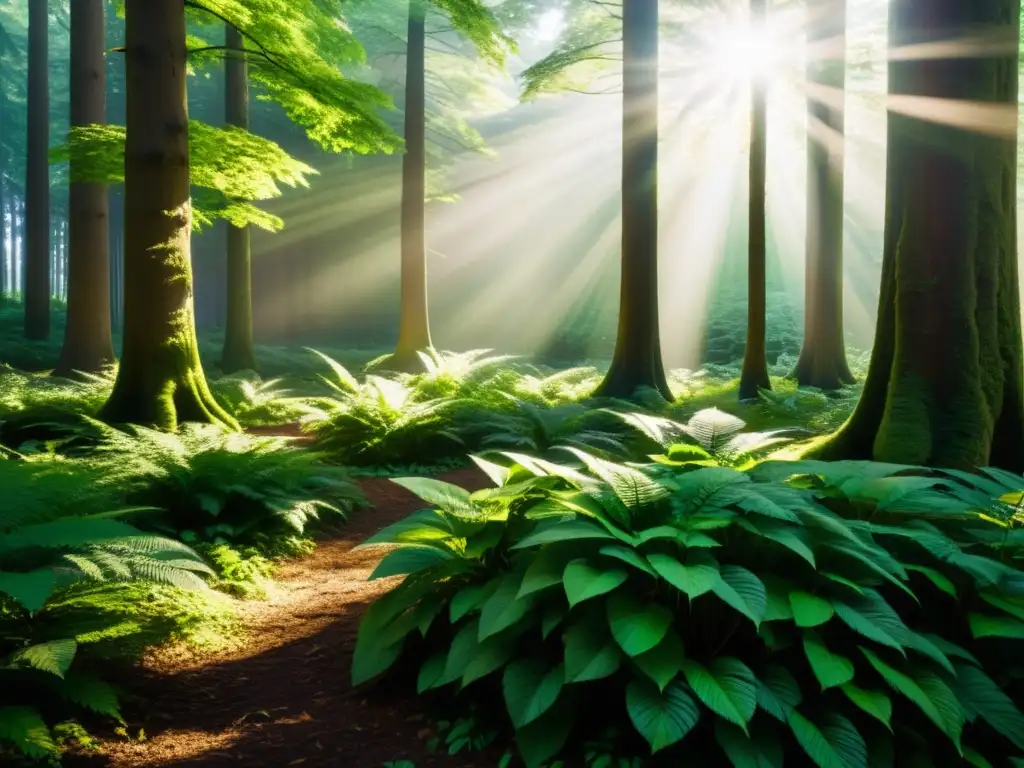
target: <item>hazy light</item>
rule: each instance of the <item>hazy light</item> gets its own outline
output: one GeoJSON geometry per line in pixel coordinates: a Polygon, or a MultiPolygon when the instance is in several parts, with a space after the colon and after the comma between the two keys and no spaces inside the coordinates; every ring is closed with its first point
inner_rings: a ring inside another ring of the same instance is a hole
{"type": "Polygon", "coordinates": [[[565,16],[563,11],[559,9],[553,9],[541,15],[534,30],[533,36],[537,41],[544,42],[552,42],[561,34],[565,26],[565,16]]]}

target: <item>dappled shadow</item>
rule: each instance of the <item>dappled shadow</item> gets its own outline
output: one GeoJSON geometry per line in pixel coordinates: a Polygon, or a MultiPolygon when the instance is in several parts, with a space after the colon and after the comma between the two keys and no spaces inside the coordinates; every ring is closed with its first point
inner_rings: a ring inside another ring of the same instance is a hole
{"type": "MultiPolygon", "coordinates": [[[[138,707],[126,706],[127,732],[134,735],[144,728],[146,740],[111,739],[102,743],[104,757],[76,756],[66,762],[70,766],[331,766],[350,768],[380,768],[385,761],[409,759],[418,767],[494,766],[494,755],[436,758],[429,753],[426,742],[431,734],[415,698],[384,685],[354,691],[349,684],[351,659],[359,618],[372,599],[393,584],[393,580],[366,581],[380,554],[352,548],[375,531],[416,509],[421,504],[407,491],[383,479],[373,478],[360,482],[375,508],[353,516],[352,522],[310,556],[285,565],[279,574],[280,585],[267,600],[243,603],[243,619],[250,631],[243,646],[213,654],[197,654],[170,648],[156,652],[125,681],[138,699],[138,707]]],[[[473,489],[486,486],[486,479],[474,468],[447,473],[442,478],[473,489]]]]}

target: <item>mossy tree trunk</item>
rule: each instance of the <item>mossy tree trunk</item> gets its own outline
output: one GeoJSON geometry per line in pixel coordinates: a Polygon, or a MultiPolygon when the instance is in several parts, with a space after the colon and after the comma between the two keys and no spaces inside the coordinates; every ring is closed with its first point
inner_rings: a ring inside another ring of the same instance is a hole
{"type": "MultiPolygon", "coordinates": [[[[76,371],[95,372],[114,361],[111,331],[109,250],[108,194],[106,185],[73,181],[69,184],[67,310],[63,346],[55,374],[67,376],[76,371]]],[[[70,5],[71,43],[70,125],[74,127],[105,123],[106,96],[104,0],[76,0],[70,5]]]]}
{"type": "MultiPolygon", "coordinates": [[[[760,389],[771,389],[766,357],[766,99],[766,81],[756,73],[751,82],[751,114],[749,164],[748,291],[748,319],[746,343],[739,387],[739,399],[756,399],[760,389]]],[[[763,29],[766,15],[766,0],[750,0],[751,22],[755,29],[763,29]]]]}
{"type": "Polygon", "coordinates": [[[425,224],[426,172],[426,22],[427,0],[409,0],[404,118],[405,152],[402,171],[401,225],[400,310],[398,340],[393,354],[380,363],[380,367],[395,371],[418,372],[424,369],[418,353],[432,347],[429,325],[425,224]]]}
{"type": "Polygon", "coordinates": [[[50,332],[50,235],[49,155],[48,0],[34,0],[29,3],[27,119],[25,209],[25,257],[24,286],[25,338],[32,340],[48,339],[50,332]]]}
{"type": "MultiPolygon", "coordinates": [[[[226,373],[257,369],[253,342],[251,256],[250,228],[227,225],[227,229],[226,316],[225,338],[220,368],[226,373]]],[[[225,123],[249,130],[249,99],[247,62],[242,53],[232,54],[231,50],[241,52],[244,48],[242,35],[235,27],[227,25],[225,45],[229,52],[225,64],[225,123]]]]}
{"type": "Polygon", "coordinates": [[[658,192],[657,177],[659,100],[658,89],[659,12],[657,0],[623,0],[623,10],[622,238],[619,319],[612,364],[594,396],[629,398],[641,387],[653,388],[669,401],[673,397],[666,378],[661,354],[658,300],[658,192]]]}
{"type": "MultiPolygon", "coordinates": [[[[965,468],[989,465],[1024,471],[1024,388],[1016,238],[1016,136],[985,135],[889,112],[887,195],[882,279],[875,342],[863,397],[848,423],[815,453],[824,458],[869,458],[891,462],[965,468]]],[[[992,53],[985,58],[890,61],[890,95],[983,102],[1015,111],[1018,91],[1018,54],[992,53]]],[[[965,31],[1017,29],[1021,0],[893,0],[890,10],[890,47],[957,39],[965,31]]]]}
{"type": "Polygon", "coordinates": [[[845,48],[846,0],[816,0],[808,9],[808,44],[829,48],[823,57],[810,59],[807,66],[807,81],[818,86],[807,101],[809,125],[815,129],[808,136],[808,180],[804,335],[800,356],[792,375],[800,385],[832,391],[855,381],[846,359],[843,324],[843,278],[844,156],[841,148],[844,135],[844,104],[830,102],[838,94],[845,95],[845,53],[836,59],[832,49],[842,52],[845,48]],[[831,152],[829,143],[837,140],[841,151],[831,152]],[[825,134],[828,140],[815,138],[815,134],[825,134]]]}
{"type": "Polygon", "coordinates": [[[191,227],[184,0],[127,0],[125,45],[126,97],[124,284],[124,341],[121,362],[113,391],[100,416],[111,423],[135,423],[173,430],[182,421],[211,422],[237,426],[211,395],[199,359],[194,321],[190,249],[191,227]]]}

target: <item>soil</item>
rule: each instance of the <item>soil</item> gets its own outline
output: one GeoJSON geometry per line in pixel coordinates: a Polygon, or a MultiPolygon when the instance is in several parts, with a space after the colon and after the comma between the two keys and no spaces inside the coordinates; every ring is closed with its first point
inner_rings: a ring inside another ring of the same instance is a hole
{"type": "MultiPolygon", "coordinates": [[[[413,494],[381,477],[359,481],[373,508],[354,512],[350,521],[309,556],[282,565],[269,599],[244,601],[240,608],[247,631],[243,646],[214,653],[198,653],[171,647],[152,652],[139,666],[129,687],[145,707],[136,717],[128,713],[127,733],[136,734],[144,728],[146,740],[110,739],[100,741],[101,757],[70,760],[68,764],[126,768],[130,766],[203,766],[381,768],[390,761],[408,760],[417,768],[492,768],[497,763],[493,753],[435,757],[426,746],[432,730],[416,699],[371,686],[354,689],[350,686],[350,665],[360,616],[370,601],[396,583],[396,579],[366,581],[381,552],[352,548],[380,529],[423,505],[413,494]]],[[[488,486],[487,478],[474,467],[447,472],[438,478],[475,490],[488,486]]]]}

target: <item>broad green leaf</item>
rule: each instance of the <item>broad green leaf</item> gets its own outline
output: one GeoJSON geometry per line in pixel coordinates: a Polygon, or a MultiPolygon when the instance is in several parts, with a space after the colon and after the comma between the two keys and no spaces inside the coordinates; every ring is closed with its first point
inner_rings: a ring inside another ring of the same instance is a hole
{"type": "Polygon", "coordinates": [[[516,597],[520,589],[521,577],[517,572],[510,572],[501,578],[494,591],[481,606],[478,640],[482,641],[491,636],[513,625],[525,616],[532,604],[532,596],[521,598],[516,597]]]}
{"type": "Polygon", "coordinates": [[[577,621],[567,628],[563,636],[565,647],[564,666],[566,683],[576,683],[605,678],[617,671],[621,665],[622,653],[602,621],[595,621],[588,617],[577,621]]]}
{"type": "Polygon", "coordinates": [[[409,545],[402,546],[387,553],[381,560],[368,579],[373,580],[399,575],[412,574],[451,560],[455,557],[451,551],[431,546],[409,545]]]}
{"type": "Polygon", "coordinates": [[[769,664],[762,671],[758,681],[757,698],[757,705],[771,716],[782,722],[787,722],[788,713],[802,702],[802,696],[798,682],[786,668],[778,664],[769,664]]]}
{"type": "Polygon", "coordinates": [[[688,553],[683,562],[671,555],[653,553],[647,556],[648,562],[661,577],[692,599],[711,591],[720,580],[718,563],[712,556],[704,552],[688,553]]]}
{"type": "Polygon", "coordinates": [[[622,545],[605,545],[598,550],[600,554],[615,558],[647,573],[652,576],[657,577],[657,574],[646,559],[632,548],[622,545]]]}
{"type": "Polygon", "coordinates": [[[586,559],[581,558],[571,562],[566,566],[563,576],[564,587],[570,608],[584,601],[612,591],[625,582],[628,576],[624,569],[618,568],[603,570],[591,566],[586,559]]]}
{"type": "Polygon", "coordinates": [[[765,586],[755,574],[741,566],[727,565],[721,567],[720,579],[714,586],[712,591],[724,602],[751,620],[755,626],[759,626],[764,617],[767,606],[767,598],[765,586]]]}
{"type": "Polygon", "coordinates": [[[757,705],[757,681],[750,669],[736,658],[720,657],[715,659],[706,667],[690,659],[682,661],[683,671],[687,681],[699,699],[710,709],[725,719],[737,725],[746,733],[748,724],[752,718],[757,705]]]}
{"type": "Polygon", "coordinates": [[[634,657],[633,660],[643,673],[656,683],[659,689],[663,691],[682,669],[682,661],[685,657],[685,651],[683,643],[675,629],[670,627],[661,641],[652,649],[634,657]]]}
{"type": "Polygon", "coordinates": [[[565,617],[567,610],[563,603],[551,601],[545,604],[542,610],[541,621],[542,638],[546,639],[565,617]]]}
{"type": "Polygon", "coordinates": [[[5,741],[13,744],[28,757],[43,759],[57,756],[60,751],[45,722],[36,710],[30,707],[10,706],[0,708],[0,742],[5,741]]]}
{"type": "Polygon", "coordinates": [[[715,734],[717,742],[735,768],[783,768],[783,749],[777,737],[771,730],[762,729],[749,736],[738,727],[719,718],[715,722],[715,734]]]}
{"type": "Polygon", "coordinates": [[[448,651],[445,668],[442,676],[436,684],[438,686],[454,682],[462,678],[470,662],[476,655],[480,645],[479,632],[480,618],[473,618],[466,622],[456,633],[452,639],[448,651]]]}
{"type": "Polygon", "coordinates": [[[928,670],[918,669],[914,676],[916,682],[933,703],[941,716],[943,724],[943,729],[955,744],[958,751],[962,753],[961,736],[967,714],[948,685],[936,674],[928,670]]]}
{"type": "Polygon", "coordinates": [[[953,687],[959,701],[966,709],[968,713],[983,719],[988,725],[1008,739],[1020,750],[1024,750],[1024,716],[1005,692],[982,670],[972,665],[956,665],[957,674],[953,681],[953,687]]]}
{"type": "Polygon", "coordinates": [[[1002,610],[1020,620],[1024,622],[1024,596],[1018,596],[1014,597],[983,592],[979,596],[987,603],[1002,610]]]}
{"type": "Polygon", "coordinates": [[[973,638],[998,637],[1020,640],[1024,638],[1024,623],[1008,616],[991,616],[974,612],[968,615],[969,624],[973,638]]]}
{"type": "Polygon", "coordinates": [[[91,711],[124,722],[119,710],[117,696],[113,687],[102,680],[91,675],[71,670],[56,687],[60,696],[66,700],[91,711]]]}
{"type": "Polygon", "coordinates": [[[70,667],[75,657],[77,649],[77,643],[71,639],[58,639],[42,643],[32,645],[17,651],[10,656],[9,663],[11,667],[27,667],[49,673],[62,679],[70,667]]]}
{"type": "Polygon", "coordinates": [[[965,747],[964,752],[964,759],[969,763],[977,768],[993,768],[992,764],[982,755],[969,747],[965,747]]]}
{"type": "Polygon", "coordinates": [[[521,633],[514,630],[510,630],[489,637],[478,644],[473,652],[473,655],[464,668],[462,676],[462,685],[465,686],[499,669],[507,663],[515,653],[517,642],[521,633]]]}
{"type": "Polygon", "coordinates": [[[516,743],[521,757],[527,768],[540,768],[556,756],[566,743],[574,723],[574,712],[571,706],[558,702],[542,715],[521,728],[516,728],[516,743]]]}
{"type": "Polygon", "coordinates": [[[821,768],[866,768],[867,758],[866,746],[862,739],[860,743],[864,746],[863,759],[856,762],[846,762],[838,744],[833,743],[824,731],[797,711],[793,710],[789,713],[788,720],[791,729],[797,742],[814,763],[821,768]]]}
{"type": "Polygon", "coordinates": [[[834,601],[833,605],[839,618],[854,631],[869,639],[903,653],[903,649],[897,637],[906,631],[906,627],[892,609],[881,597],[865,592],[864,596],[848,601],[834,601]]]}
{"type": "Polygon", "coordinates": [[[829,621],[833,616],[835,612],[833,604],[828,600],[800,590],[791,592],[788,597],[794,620],[798,627],[816,627],[829,621]]]}
{"type": "Polygon", "coordinates": [[[646,678],[635,678],[628,685],[626,691],[627,710],[634,727],[649,744],[653,754],[682,740],[698,722],[700,715],[700,707],[691,695],[686,685],[679,681],[673,682],[662,692],[646,678]]]}
{"type": "Polygon", "coordinates": [[[55,575],[52,569],[45,568],[24,573],[0,571],[0,592],[8,595],[30,613],[34,613],[42,608],[51,595],[55,587],[55,575]]]}
{"type": "Polygon", "coordinates": [[[612,535],[596,524],[583,519],[574,519],[549,524],[539,523],[534,531],[512,546],[512,549],[521,549],[555,542],[582,539],[616,539],[612,535]]]}
{"type": "Polygon", "coordinates": [[[568,562],[575,557],[568,549],[561,547],[548,547],[541,550],[531,561],[526,570],[517,596],[522,597],[549,587],[562,583],[563,573],[568,562]]]}
{"type": "Polygon", "coordinates": [[[866,713],[879,720],[891,731],[892,703],[888,696],[879,691],[863,689],[851,683],[847,683],[840,688],[852,702],[866,713]]]}
{"type": "Polygon", "coordinates": [[[951,580],[938,570],[924,566],[912,565],[907,565],[904,567],[909,571],[918,573],[927,578],[935,586],[940,590],[955,598],[957,597],[957,591],[955,586],[951,580]]]}
{"type": "Polygon", "coordinates": [[[893,689],[916,704],[933,723],[945,732],[946,725],[942,715],[929,697],[913,678],[897,670],[883,661],[873,652],[861,645],[860,649],[873,667],[893,689]]]}
{"type": "Polygon", "coordinates": [[[432,504],[447,512],[459,514],[471,514],[476,512],[468,491],[452,484],[431,478],[417,477],[406,477],[402,478],[391,478],[392,482],[410,491],[428,504],[432,504]]]}
{"type": "Polygon", "coordinates": [[[445,684],[445,672],[448,654],[442,652],[434,654],[427,659],[421,666],[417,678],[417,693],[421,694],[428,690],[439,686],[445,684]]]}
{"type": "Polygon", "coordinates": [[[565,680],[564,669],[561,664],[551,668],[543,662],[535,659],[519,659],[506,667],[502,682],[502,686],[507,709],[514,725],[518,729],[536,720],[554,705],[563,687],[565,680]]]}
{"type": "Polygon", "coordinates": [[[451,538],[454,534],[451,524],[438,510],[426,509],[417,511],[405,518],[382,529],[364,541],[358,548],[362,548],[384,544],[427,544],[451,538]]]}
{"type": "Polygon", "coordinates": [[[854,679],[854,663],[843,656],[831,653],[819,636],[813,630],[805,630],[803,634],[803,644],[806,655],[811,667],[823,690],[833,687],[843,686],[854,679]]]}
{"type": "Polygon", "coordinates": [[[454,624],[473,611],[478,611],[486,600],[493,593],[500,580],[495,580],[484,585],[471,585],[462,588],[453,596],[449,605],[449,621],[454,624]]]}
{"type": "Polygon", "coordinates": [[[639,603],[633,596],[619,591],[611,595],[606,602],[607,617],[610,629],[615,640],[628,656],[634,657],[652,649],[663,639],[672,623],[674,617],[667,609],[659,605],[639,603]]]}

